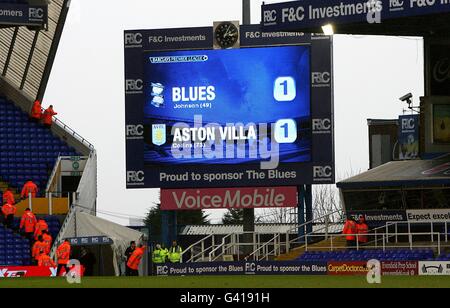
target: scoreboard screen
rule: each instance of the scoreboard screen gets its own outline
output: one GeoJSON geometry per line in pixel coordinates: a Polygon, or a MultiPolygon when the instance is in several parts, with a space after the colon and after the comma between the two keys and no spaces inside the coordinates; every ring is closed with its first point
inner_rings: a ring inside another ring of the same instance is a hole
{"type": "Polygon", "coordinates": [[[248,48],[224,50],[169,51],[144,53],[144,91],[145,95],[144,114],[144,160],[146,165],[249,164],[260,164],[262,169],[276,169],[279,164],[307,162],[311,160],[311,85],[310,48],[306,46],[285,46],[281,47],[248,48]]]}

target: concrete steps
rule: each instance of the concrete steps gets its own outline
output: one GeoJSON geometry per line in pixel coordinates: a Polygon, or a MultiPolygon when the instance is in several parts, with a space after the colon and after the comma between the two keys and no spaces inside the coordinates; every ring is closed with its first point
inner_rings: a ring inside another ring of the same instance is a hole
{"type": "MultiPolygon", "coordinates": [[[[276,258],[277,261],[291,261],[296,259],[306,251],[306,246],[302,245],[293,249],[291,249],[289,253],[281,255],[276,258]]],[[[329,251],[331,246],[331,240],[330,239],[311,244],[308,245],[308,250],[321,251],[329,251]]],[[[344,249],[346,246],[346,242],[344,238],[333,238],[333,247],[339,249],[344,249]]]]}

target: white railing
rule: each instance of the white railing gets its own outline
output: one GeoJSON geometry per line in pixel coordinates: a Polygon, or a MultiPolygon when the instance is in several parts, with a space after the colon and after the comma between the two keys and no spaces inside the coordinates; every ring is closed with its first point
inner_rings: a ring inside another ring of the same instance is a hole
{"type": "Polygon", "coordinates": [[[278,233],[270,240],[258,248],[246,257],[245,258],[246,261],[251,260],[256,261],[260,261],[264,260],[268,261],[271,256],[274,257],[281,255],[282,251],[281,247],[282,247],[281,233],[278,233]]]}
{"type": "Polygon", "coordinates": [[[308,239],[320,236],[321,235],[310,234],[306,235],[306,239],[304,247],[304,251],[317,250],[323,250],[330,251],[350,249],[360,250],[375,249],[381,249],[384,251],[388,249],[399,249],[406,248],[411,250],[419,248],[426,248],[437,249],[438,254],[441,254],[441,234],[437,232],[418,232],[416,233],[398,233],[394,234],[378,233],[370,233],[363,236],[373,237],[378,236],[377,240],[369,242],[366,244],[362,244],[358,241],[362,234],[337,234],[329,235],[330,243],[329,245],[322,246],[316,245],[312,246],[308,244],[308,239]],[[348,236],[354,236],[356,239],[354,248],[340,245],[335,245],[337,237],[345,239],[348,236]],[[419,242],[414,242],[413,237],[421,237],[426,236],[437,237],[437,241],[429,244],[424,244],[419,242]],[[408,241],[406,242],[398,243],[394,245],[390,245],[387,238],[392,235],[399,237],[401,236],[408,237],[408,241]],[[381,246],[379,243],[381,240],[381,246]]]}
{"type": "Polygon", "coordinates": [[[207,252],[215,247],[216,235],[212,234],[211,234],[196,242],[183,251],[181,255],[181,261],[186,263],[193,262],[197,261],[200,257],[200,260],[205,260],[207,252]],[[186,257],[187,254],[191,254],[189,258],[186,257]],[[196,250],[201,250],[197,254],[196,250]]]}
{"type": "MultiPolygon", "coordinates": [[[[83,137],[80,135],[74,130],[59,119],[57,117],[53,116],[53,122],[55,123],[69,135],[71,136],[79,142],[84,146],[86,146],[89,150],[90,151],[94,151],[95,149],[93,145],[83,137]]],[[[42,107],[42,111],[46,111],[43,109],[42,107]]]]}
{"type": "Polygon", "coordinates": [[[330,233],[330,226],[334,225],[338,225],[340,223],[330,223],[330,216],[334,216],[339,215],[342,219],[343,215],[343,210],[336,210],[329,213],[299,225],[294,228],[290,229],[286,234],[286,252],[289,253],[291,247],[297,244],[302,245],[306,240],[306,236],[308,233],[308,229],[312,229],[312,234],[316,233],[320,233],[320,236],[327,239],[330,233]],[[292,232],[298,233],[303,228],[303,235],[296,237],[292,239],[289,239],[289,234],[294,233],[292,232]],[[325,225],[323,227],[314,229],[314,225],[321,224],[321,223],[325,225]]]}
{"type": "MultiPolygon", "coordinates": [[[[59,194],[63,199],[62,194],[63,193],[46,192],[45,197],[46,198],[48,199],[48,215],[53,215],[53,198],[58,196],[59,194]]],[[[28,208],[33,212],[33,198],[31,193],[29,193],[28,196],[27,201],[28,199],[28,208]]],[[[67,201],[68,199],[67,207],[68,212],[70,209],[70,193],[67,193],[67,201]]]]}
{"type": "Polygon", "coordinates": [[[444,225],[444,233],[438,233],[443,237],[443,241],[448,242],[449,240],[449,233],[448,235],[449,227],[449,222],[413,222],[409,221],[407,222],[387,222],[384,226],[373,229],[371,232],[377,234],[378,230],[382,230],[387,235],[386,239],[388,243],[390,238],[394,238],[395,242],[398,243],[399,231],[398,233],[399,227],[403,226],[407,227],[407,233],[413,233],[412,230],[414,227],[421,226],[429,226],[430,230],[429,237],[430,235],[430,241],[432,242],[436,241],[434,236],[436,227],[444,225]],[[394,228],[394,232],[390,231],[394,228]]]}
{"type": "Polygon", "coordinates": [[[286,251],[286,240],[282,241],[282,233],[272,234],[265,234],[257,232],[240,232],[226,235],[222,240],[220,245],[217,245],[209,254],[209,260],[210,262],[219,260],[225,256],[230,255],[237,258],[237,260],[248,260],[252,259],[257,260],[269,260],[270,257],[276,257],[286,251]],[[264,241],[262,237],[272,236],[269,241],[264,241]]]}

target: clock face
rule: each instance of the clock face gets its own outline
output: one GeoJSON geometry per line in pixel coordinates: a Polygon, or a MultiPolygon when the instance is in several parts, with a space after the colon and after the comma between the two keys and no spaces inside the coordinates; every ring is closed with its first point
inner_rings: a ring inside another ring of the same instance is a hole
{"type": "Polygon", "coordinates": [[[239,38],[239,31],[237,27],[233,24],[228,22],[220,24],[216,29],[215,32],[215,38],[220,47],[225,48],[230,48],[234,46],[238,40],[239,38]]]}

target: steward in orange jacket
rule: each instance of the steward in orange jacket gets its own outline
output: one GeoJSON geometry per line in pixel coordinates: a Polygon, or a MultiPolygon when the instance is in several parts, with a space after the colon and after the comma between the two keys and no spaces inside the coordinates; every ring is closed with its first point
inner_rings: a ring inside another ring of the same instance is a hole
{"type": "Polygon", "coordinates": [[[47,245],[43,240],[42,236],[40,236],[36,242],[34,244],[32,250],[32,256],[36,263],[37,263],[39,258],[42,253],[46,253],[45,252],[47,245]]]}
{"type": "Polygon", "coordinates": [[[127,266],[129,270],[130,276],[139,276],[139,272],[138,271],[140,263],[144,255],[144,254],[146,247],[141,244],[138,248],[136,248],[129,259],[127,263],[127,266]]]}
{"type": "Polygon", "coordinates": [[[20,230],[24,229],[23,230],[23,232],[27,238],[31,241],[33,238],[35,229],[37,222],[37,220],[35,216],[28,207],[22,216],[20,224],[20,230]]]}
{"type": "Polygon", "coordinates": [[[21,194],[21,197],[24,199],[28,198],[28,197],[31,192],[31,197],[34,198],[36,198],[38,192],[38,188],[36,184],[33,181],[29,180],[24,184],[21,194]]]}
{"type": "Polygon", "coordinates": [[[38,260],[38,266],[43,267],[56,267],[56,265],[54,261],[44,252],[42,252],[39,257],[38,260]]]}
{"type": "Polygon", "coordinates": [[[57,272],[59,276],[62,268],[65,268],[66,273],[70,272],[69,271],[68,265],[70,258],[71,251],[71,247],[70,242],[66,239],[57,249],[56,253],[58,265],[58,269],[57,272]]]}
{"type": "Polygon", "coordinates": [[[31,116],[31,119],[37,122],[41,119],[42,113],[42,109],[41,102],[38,100],[36,100],[33,104],[30,116],[31,116]]]}
{"type": "Polygon", "coordinates": [[[368,237],[369,229],[368,225],[367,225],[364,217],[362,216],[361,216],[357,225],[358,243],[360,244],[364,244],[368,243],[368,237]]]}
{"type": "Polygon", "coordinates": [[[37,239],[40,235],[41,237],[43,233],[43,231],[48,231],[48,225],[45,220],[41,219],[37,222],[35,229],[34,236],[37,241],[37,239]]]}
{"type": "Polygon", "coordinates": [[[53,118],[54,115],[58,115],[56,114],[58,113],[54,112],[53,107],[51,104],[44,112],[42,116],[42,121],[44,125],[45,126],[49,128],[52,126],[53,118]]]}
{"type": "Polygon", "coordinates": [[[13,194],[9,188],[8,188],[4,191],[3,196],[3,201],[5,201],[12,205],[16,204],[15,203],[15,199],[13,194]]]}
{"type": "Polygon", "coordinates": [[[14,218],[15,213],[16,215],[17,208],[13,205],[10,204],[5,201],[3,202],[5,202],[3,206],[2,207],[2,212],[4,216],[4,224],[7,228],[11,228],[13,226],[14,218]]]}
{"type": "Polygon", "coordinates": [[[356,221],[351,217],[349,218],[348,218],[344,226],[343,232],[342,233],[347,235],[346,238],[347,243],[347,247],[351,248],[356,246],[356,242],[357,226],[356,221]]]}
{"type": "Polygon", "coordinates": [[[52,237],[47,230],[44,230],[42,236],[43,240],[47,245],[47,249],[45,251],[46,254],[48,254],[50,253],[53,239],[52,237]]]}

